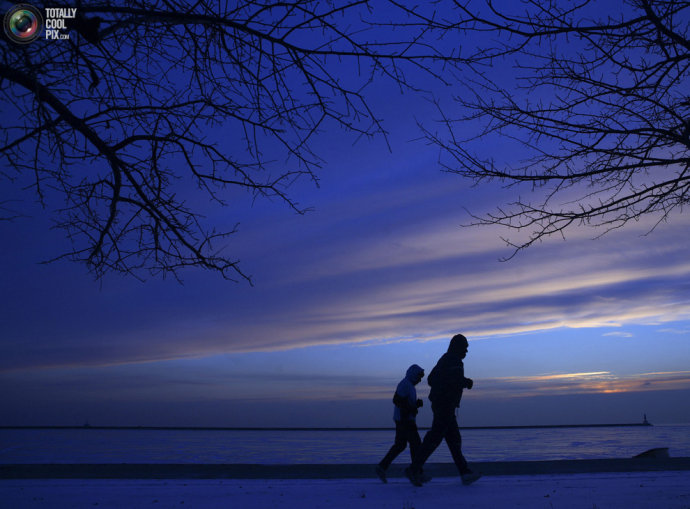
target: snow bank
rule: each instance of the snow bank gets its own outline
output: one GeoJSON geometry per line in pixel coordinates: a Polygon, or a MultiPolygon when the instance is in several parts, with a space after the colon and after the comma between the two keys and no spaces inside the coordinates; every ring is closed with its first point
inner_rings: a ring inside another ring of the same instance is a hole
{"type": "Polygon", "coordinates": [[[293,508],[364,509],[436,509],[440,507],[460,507],[464,509],[525,508],[568,509],[582,508],[613,509],[649,508],[686,509],[690,506],[690,471],[667,471],[663,472],[644,472],[486,477],[469,487],[464,487],[456,477],[436,478],[422,488],[414,488],[407,480],[396,478],[385,485],[374,479],[344,479],[322,480],[307,479],[177,480],[41,480],[0,480],[0,509],[66,508],[130,509],[145,508],[191,508],[206,509],[223,507],[235,509],[293,508]]]}

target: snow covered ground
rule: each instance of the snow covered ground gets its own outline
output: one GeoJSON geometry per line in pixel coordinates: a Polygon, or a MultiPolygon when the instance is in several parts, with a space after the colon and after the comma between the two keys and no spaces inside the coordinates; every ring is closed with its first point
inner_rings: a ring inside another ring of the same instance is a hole
{"type": "Polygon", "coordinates": [[[526,508],[563,509],[643,509],[690,509],[690,471],[647,472],[485,477],[467,488],[456,478],[443,477],[433,480],[422,488],[415,488],[406,479],[396,478],[383,485],[377,479],[293,480],[272,480],[260,479],[238,480],[84,480],[70,479],[0,480],[0,509],[65,508],[131,509],[144,508],[191,508],[266,509],[270,508],[387,509],[429,509],[460,507],[464,509],[526,508]]]}

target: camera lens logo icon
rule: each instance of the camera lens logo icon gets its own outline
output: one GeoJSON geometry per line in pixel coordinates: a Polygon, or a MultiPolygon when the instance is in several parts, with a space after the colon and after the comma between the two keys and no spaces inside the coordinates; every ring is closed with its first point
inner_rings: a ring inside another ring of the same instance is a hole
{"type": "Polygon", "coordinates": [[[43,26],[43,19],[38,9],[28,4],[18,4],[13,7],[5,14],[3,22],[4,29],[7,36],[11,41],[22,44],[30,43],[39,37],[43,26]]]}

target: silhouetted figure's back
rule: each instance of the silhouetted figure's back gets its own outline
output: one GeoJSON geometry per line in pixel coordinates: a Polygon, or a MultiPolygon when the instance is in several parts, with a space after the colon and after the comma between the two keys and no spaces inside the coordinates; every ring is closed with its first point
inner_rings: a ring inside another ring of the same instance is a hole
{"type": "Polygon", "coordinates": [[[438,361],[427,379],[430,386],[429,398],[433,406],[440,408],[448,407],[454,409],[458,407],[465,387],[472,388],[472,381],[464,376],[464,369],[463,360],[467,352],[468,347],[466,339],[461,335],[455,335],[451,341],[447,351],[438,361]]]}

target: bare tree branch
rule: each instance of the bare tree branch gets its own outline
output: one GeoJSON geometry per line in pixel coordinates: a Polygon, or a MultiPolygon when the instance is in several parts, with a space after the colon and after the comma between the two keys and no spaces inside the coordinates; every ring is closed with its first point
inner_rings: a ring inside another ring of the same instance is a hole
{"type": "Polygon", "coordinates": [[[690,193],[690,2],[675,0],[634,0],[606,5],[612,12],[604,12],[600,3],[584,0],[577,2],[531,0],[499,7],[489,0],[482,4],[456,2],[458,18],[448,21],[418,17],[418,23],[444,30],[462,29],[479,37],[478,46],[467,59],[473,63],[474,75],[466,76],[456,100],[460,114],[456,119],[440,106],[442,133],[423,127],[427,140],[441,148],[441,163],[444,169],[477,183],[495,181],[516,189],[527,185],[533,200],[519,200],[485,216],[475,217],[476,224],[500,225],[527,235],[507,241],[517,252],[550,235],[562,235],[573,225],[586,225],[608,231],[651,215],[657,223],[688,204],[690,193]],[[503,140],[525,154],[522,160],[497,160],[498,155],[486,151],[503,140]],[[505,69],[511,65],[516,80],[507,80],[505,69]]]}
{"type": "Polygon", "coordinates": [[[290,210],[301,214],[307,210],[288,194],[290,184],[305,177],[318,185],[318,172],[323,162],[313,148],[315,136],[324,129],[340,128],[365,138],[387,135],[365,96],[366,85],[383,76],[402,88],[418,90],[403,72],[405,67],[441,79],[437,64],[456,65],[458,56],[439,52],[427,36],[428,28],[404,24],[410,14],[392,4],[372,5],[367,1],[212,2],[205,0],[189,3],[173,0],[79,1],[68,41],[37,40],[22,46],[3,38],[0,42],[0,73],[3,122],[0,155],[4,163],[0,178],[21,183],[20,187],[34,191],[43,207],[55,207],[55,222],[71,241],[73,249],[50,260],[67,259],[84,263],[98,278],[111,271],[142,277],[142,273],[178,275],[180,268],[195,266],[215,271],[227,279],[250,279],[224,250],[223,240],[237,231],[237,224],[219,225],[220,232],[204,214],[197,192],[219,206],[228,205],[238,191],[284,202],[290,210]],[[390,37],[389,24],[401,24],[397,39],[390,37]]]}

